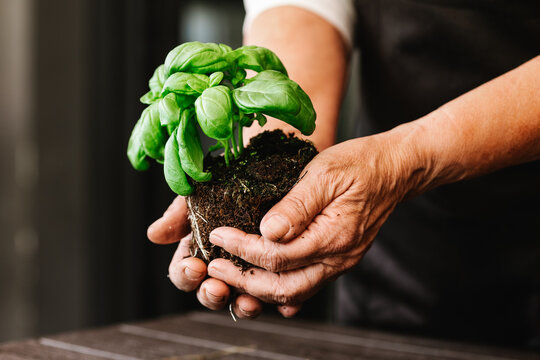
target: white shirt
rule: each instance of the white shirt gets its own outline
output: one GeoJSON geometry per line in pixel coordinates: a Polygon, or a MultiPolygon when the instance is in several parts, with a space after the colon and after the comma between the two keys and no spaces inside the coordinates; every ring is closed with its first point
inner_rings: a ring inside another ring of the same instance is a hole
{"type": "Polygon", "coordinates": [[[281,6],[296,6],[312,12],[324,19],[336,28],[342,36],[348,48],[352,48],[354,29],[354,24],[356,19],[356,15],[353,0],[244,0],[244,4],[246,12],[244,23],[243,31],[246,32],[253,21],[259,14],[269,9],[281,6]]]}

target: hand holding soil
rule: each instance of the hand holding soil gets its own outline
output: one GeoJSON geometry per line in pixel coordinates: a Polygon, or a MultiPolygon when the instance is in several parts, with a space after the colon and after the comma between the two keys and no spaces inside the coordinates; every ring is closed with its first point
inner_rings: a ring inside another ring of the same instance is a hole
{"type": "MultiPolygon", "coordinates": [[[[286,306],[278,308],[285,316],[292,316],[299,308],[299,304],[313,295],[328,281],[332,280],[358,263],[369,247],[380,227],[397,204],[415,184],[407,169],[414,157],[396,155],[390,135],[378,135],[349,141],[332,147],[319,154],[308,164],[300,181],[283,199],[268,212],[261,224],[261,236],[247,233],[228,227],[221,227],[212,232],[210,241],[230,252],[259,267],[243,272],[229,261],[224,259],[213,260],[207,267],[200,259],[186,258],[189,254],[190,237],[184,237],[171,263],[170,271],[171,279],[180,290],[191,291],[198,287],[207,272],[211,278],[203,282],[198,290],[198,298],[202,304],[212,309],[224,308],[230,291],[225,283],[246,293],[237,299],[235,306],[240,317],[255,317],[261,310],[261,304],[255,299],[286,306]]],[[[178,226],[178,218],[186,219],[187,207],[179,196],[161,219],[149,228],[149,238],[155,242],[165,243],[186,235],[190,229],[186,226],[178,226]]]]}
{"type": "MultiPolygon", "coordinates": [[[[176,242],[180,239],[179,245],[169,267],[169,277],[178,289],[188,292],[197,289],[197,297],[202,304],[210,309],[217,310],[225,306],[230,295],[229,287],[224,282],[212,278],[204,280],[207,273],[206,264],[200,259],[190,256],[191,238],[191,228],[187,217],[188,211],[184,196],[178,196],[163,215],[148,228],[148,238],[156,244],[168,244],[176,242]]],[[[245,294],[237,297],[234,306],[236,315],[241,318],[256,317],[262,310],[262,305],[257,299],[245,294]]]]}
{"type": "Polygon", "coordinates": [[[327,149],[314,158],[305,169],[305,175],[289,194],[270,210],[261,223],[262,236],[245,233],[233,228],[218,228],[211,233],[210,241],[230,252],[259,267],[244,273],[227,260],[217,258],[208,265],[208,275],[266,302],[287,305],[297,305],[310,297],[328,281],[332,280],[358,263],[368,249],[379,229],[396,205],[408,191],[410,183],[402,179],[407,160],[390,152],[390,144],[383,135],[345,142],[327,149]]]}

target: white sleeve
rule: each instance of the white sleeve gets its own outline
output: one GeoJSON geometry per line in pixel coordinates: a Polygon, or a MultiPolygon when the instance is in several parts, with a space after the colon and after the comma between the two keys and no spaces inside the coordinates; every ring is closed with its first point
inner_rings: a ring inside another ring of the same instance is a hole
{"type": "Polygon", "coordinates": [[[335,27],[341,34],[348,48],[352,48],[354,29],[354,25],[356,18],[356,12],[354,7],[353,0],[244,0],[244,4],[246,12],[246,16],[244,21],[243,30],[245,33],[257,15],[269,9],[280,6],[294,6],[302,8],[312,12],[323,18],[335,27]]]}

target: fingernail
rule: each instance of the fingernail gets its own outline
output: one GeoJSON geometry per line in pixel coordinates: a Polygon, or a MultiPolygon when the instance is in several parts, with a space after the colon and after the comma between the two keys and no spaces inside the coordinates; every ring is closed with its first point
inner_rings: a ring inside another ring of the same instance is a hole
{"type": "Polygon", "coordinates": [[[260,230],[264,237],[270,235],[276,239],[280,239],[288,233],[290,229],[290,225],[287,219],[282,216],[278,214],[275,214],[261,224],[260,230]]]}
{"type": "Polygon", "coordinates": [[[212,277],[220,279],[223,279],[223,274],[218,268],[218,267],[211,263],[208,266],[208,274],[212,277]]]}
{"type": "Polygon", "coordinates": [[[255,313],[253,312],[247,311],[241,308],[238,308],[238,310],[243,316],[248,317],[253,317],[255,313]]]}
{"type": "Polygon", "coordinates": [[[186,276],[189,280],[198,280],[202,277],[203,273],[199,272],[189,268],[190,267],[185,267],[184,272],[186,276]]]}
{"type": "Polygon", "coordinates": [[[214,244],[214,245],[221,246],[223,242],[222,239],[222,238],[218,232],[216,231],[212,231],[209,238],[210,242],[214,244]]]}
{"type": "Polygon", "coordinates": [[[225,297],[223,296],[217,296],[213,294],[207,290],[206,292],[208,299],[212,302],[216,303],[220,303],[224,301],[225,297]]]}

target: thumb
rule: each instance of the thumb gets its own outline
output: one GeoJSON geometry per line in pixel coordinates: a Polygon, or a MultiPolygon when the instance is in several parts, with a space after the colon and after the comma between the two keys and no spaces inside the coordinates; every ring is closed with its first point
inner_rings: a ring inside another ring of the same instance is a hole
{"type": "Polygon", "coordinates": [[[178,195],[163,215],[163,216],[150,225],[147,230],[147,236],[151,242],[159,244],[167,244],[177,242],[191,231],[190,223],[187,218],[188,209],[184,197],[178,195]]]}
{"type": "Polygon", "coordinates": [[[323,179],[311,171],[305,173],[305,175],[289,192],[286,196],[270,209],[261,221],[260,229],[261,233],[265,239],[278,242],[284,242],[292,240],[303,232],[311,222],[331,201],[330,190],[323,179]]]}

